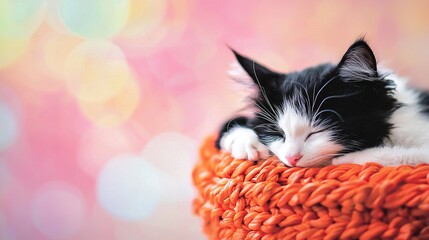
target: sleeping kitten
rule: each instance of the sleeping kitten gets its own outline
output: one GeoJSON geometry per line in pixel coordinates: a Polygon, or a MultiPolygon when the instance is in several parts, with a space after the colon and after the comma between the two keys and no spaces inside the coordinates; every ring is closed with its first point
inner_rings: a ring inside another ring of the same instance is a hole
{"type": "Polygon", "coordinates": [[[393,165],[429,163],[429,93],[410,88],[398,77],[378,70],[375,57],[371,49],[364,40],[359,40],[351,45],[337,65],[325,64],[286,74],[273,71],[233,51],[239,63],[256,89],[256,93],[250,97],[250,108],[253,114],[249,117],[239,116],[227,121],[221,130],[216,144],[218,148],[231,153],[232,157],[253,160],[267,157],[274,154],[287,166],[309,167],[330,164],[377,162],[383,165],[393,165]]]}

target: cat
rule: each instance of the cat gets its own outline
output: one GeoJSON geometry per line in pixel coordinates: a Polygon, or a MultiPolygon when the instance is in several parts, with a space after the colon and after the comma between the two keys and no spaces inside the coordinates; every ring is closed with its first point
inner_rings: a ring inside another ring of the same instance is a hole
{"type": "Polygon", "coordinates": [[[409,87],[404,79],[386,71],[378,69],[376,58],[371,48],[364,39],[359,39],[348,48],[338,64],[323,64],[295,72],[285,73],[276,72],[232,50],[239,64],[255,92],[248,99],[251,114],[247,116],[236,116],[226,122],[220,130],[216,143],[217,148],[230,153],[234,157],[253,161],[274,155],[288,167],[311,167],[347,163],[364,164],[368,162],[376,162],[385,166],[414,165],[421,163],[429,163],[429,93],[409,87]]]}

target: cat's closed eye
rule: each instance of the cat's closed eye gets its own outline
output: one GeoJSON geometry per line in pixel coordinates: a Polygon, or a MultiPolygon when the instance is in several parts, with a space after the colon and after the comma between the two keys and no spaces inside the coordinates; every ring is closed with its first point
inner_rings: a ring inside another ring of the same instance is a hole
{"type": "Polygon", "coordinates": [[[309,133],[305,139],[306,142],[310,137],[315,135],[316,134],[326,131],[328,129],[321,129],[323,130],[316,131],[309,133]]]}

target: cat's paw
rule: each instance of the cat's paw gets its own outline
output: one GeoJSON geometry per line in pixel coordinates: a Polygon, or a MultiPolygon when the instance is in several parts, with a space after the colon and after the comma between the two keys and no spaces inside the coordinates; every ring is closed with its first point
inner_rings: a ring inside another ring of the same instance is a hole
{"type": "Polygon", "coordinates": [[[376,157],[371,151],[363,151],[359,152],[355,152],[347,154],[343,156],[339,157],[333,159],[332,162],[333,165],[348,164],[358,164],[363,165],[368,162],[380,162],[381,160],[376,157]]]}
{"type": "Polygon", "coordinates": [[[258,137],[254,131],[248,128],[240,127],[235,127],[228,132],[223,135],[221,139],[220,144],[222,150],[229,152],[234,158],[252,160],[252,161],[257,160],[261,158],[265,158],[269,156],[269,152],[266,146],[259,141],[258,137]]]}

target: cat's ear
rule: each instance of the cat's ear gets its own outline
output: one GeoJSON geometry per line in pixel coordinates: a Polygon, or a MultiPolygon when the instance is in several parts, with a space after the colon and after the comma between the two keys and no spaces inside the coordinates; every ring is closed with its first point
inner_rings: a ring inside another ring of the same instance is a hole
{"type": "Polygon", "coordinates": [[[271,85],[273,80],[278,77],[282,75],[278,73],[273,71],[262,65],[249,58],[245,57],[241,55],[237,52],[235,50],[231,49],[235,56],[238,62],[241,66],[244,71],[251,77],[254,83],[260,85],[264,86],[268,84],[271,85]]]}
{"type": "Polygon", "coordinates": [[[360,39],[350,46],[342,58],[338,66],[339,75],[343,78],[352,80],[364,79],[378,76],[377,75],[377,64],[376,59],[372,50],[364,40],[360,39]]]}

